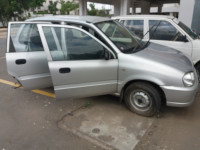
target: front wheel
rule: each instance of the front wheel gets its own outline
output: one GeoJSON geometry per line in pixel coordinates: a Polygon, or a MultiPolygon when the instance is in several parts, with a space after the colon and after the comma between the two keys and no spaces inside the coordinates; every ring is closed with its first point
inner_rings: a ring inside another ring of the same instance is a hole
{"type": "Polygon", "coordinates": [[[159,111],[161,104],[161,97],[158,91],[155,87],[148,83],[141,82],[137,82],[128,86],[124,94],[124,99],[126,103],[126,104],[130,110],[140,115],[145,116],[152,116],[157,112],[159,111]]]}
{"type": "Polygon", "coordinates": [[[198,75],[199,78],[200,76],[200,63],[198,63],[195,67],[197,71],[198,75]]]}

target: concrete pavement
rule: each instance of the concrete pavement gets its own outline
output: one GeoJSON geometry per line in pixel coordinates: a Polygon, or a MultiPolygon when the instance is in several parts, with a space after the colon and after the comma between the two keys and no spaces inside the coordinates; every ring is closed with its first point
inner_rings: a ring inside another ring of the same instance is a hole
{"type": "Polygon", "coordinates": [[[0,38],[5,38],[7,35],[7,28],[0,28],[0,38]]]}
{"type": "Polygon", "coordinates": [[[195,102],[190,107],[184,108],[178,108],[164,107],[163,110],[162,117],[158,119],[155,119],[152,125],[143,137],[135,149],[136,150],[199,150],[200,148],[200,89],[198,93],[196,96],[195,102]]]}

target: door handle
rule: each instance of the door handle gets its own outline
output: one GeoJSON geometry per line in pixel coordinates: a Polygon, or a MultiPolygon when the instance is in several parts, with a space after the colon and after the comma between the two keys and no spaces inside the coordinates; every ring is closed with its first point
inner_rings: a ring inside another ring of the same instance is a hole
{"type": "Polygon", "coordinates": [[[60,68],[59,71],[61,73],[70,73],[71,71],[71,69],[69,68],[60,68]]]}
{"type": "Polygon", "coordinates": [[[26,63],[26,59],[18,59],[14,62],[18,65],[25,64],[26,63]]]}

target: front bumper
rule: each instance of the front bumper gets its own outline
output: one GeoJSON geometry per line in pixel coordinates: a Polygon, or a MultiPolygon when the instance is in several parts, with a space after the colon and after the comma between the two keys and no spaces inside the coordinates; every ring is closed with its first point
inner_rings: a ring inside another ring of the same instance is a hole
{"type": "Polygon", "coordinates": [[[198,90],[199,85],[199,81],[197,80],[196,79],[195,85],[191,87],[182,87],[166,86],[161,86],[161,87],[165,94],[167,106],[181,107],[185,107],[191,105],[195,99],[196,94],[198,90]]]}

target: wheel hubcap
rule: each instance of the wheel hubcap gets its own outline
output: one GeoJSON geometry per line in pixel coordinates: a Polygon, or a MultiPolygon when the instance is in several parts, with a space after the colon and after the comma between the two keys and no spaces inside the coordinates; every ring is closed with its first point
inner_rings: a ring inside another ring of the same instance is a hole
{"type": "Polygon", "coordinates": [[[141,108],[145,108],[149,106],[150,104],[150,99],[146,93],[142,92],[136,92],[132,94],[131,100],[137,107],[141,108]]]}

